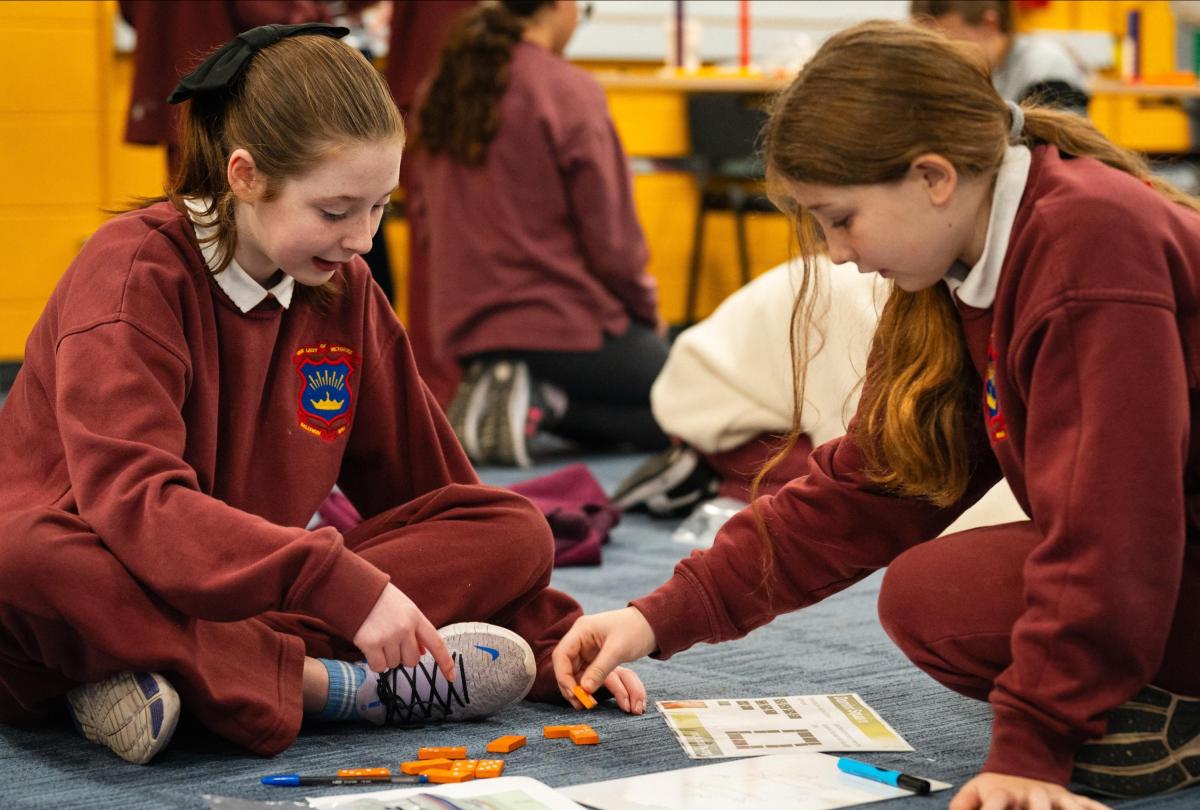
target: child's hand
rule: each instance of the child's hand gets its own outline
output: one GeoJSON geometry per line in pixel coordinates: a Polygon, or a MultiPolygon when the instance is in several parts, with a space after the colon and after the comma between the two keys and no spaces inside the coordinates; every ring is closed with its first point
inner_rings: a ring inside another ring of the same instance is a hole
{"type": "MultiPolygon", "coordinates": [[[[577,683],[590,693],[607,681],[619,664],[643,657],[654,651],[657,645],[653,630],[642,614],[633,607],[580,617],[555,648],[552,658],[557,681],[563,695],[573,706],[580,707],[577,700],[570,691],[577,683]]],[[[638,688],[644,710],[644,688],[637,679],[638,688]]],[[[619,678],[628,688],[628,681],[622,674],[619,678]]]]}
{"type": "Polygon", "coordinates": [[[623,666],[618,666],[605,679],[604,684],[612,694],[620,708],[625,712],[636,715],[641,715],[645,712],[646,690],[639,676],[631,670],[623,666]]]}
{"type": "Polygon", "coordinates": [[[399,666],[414,667],[426,650],[430,651],[447,680],[454,680],[454,667],[448,648],[436,629],[410,599],[390,582],[384,589],[376,603],[351,640],[363,653],[371,669],[377,673],[399,666]]]}
{"type": "Polygon", "coordinates": [[[963,785],[949,805],[949,810],[1059,810],[1111,810],[1108,806],[1089,798],[1072,793],[1060,785],[1029,778],[993,773],[981,773],[963,785]]]}

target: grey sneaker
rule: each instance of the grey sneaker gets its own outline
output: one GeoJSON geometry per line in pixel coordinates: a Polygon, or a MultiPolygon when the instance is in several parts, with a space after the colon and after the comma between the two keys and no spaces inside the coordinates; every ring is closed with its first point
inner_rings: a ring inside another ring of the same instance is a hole
{"type": "Polygon", "coordinates": [[[480,450],[484,461],[510,466],[530,467],[531,462],[526,443],[529,425],[531,386],[528,366],[522,361],[501,360],[492,364],[488,370],[487,404],[480,426],[480,450]]]}
{"type": "Polygon", "coordinates": [[[1082,746],[1076,755],[1072,779],[1077,783],[1099,793],[1121,797],[1144,796],[1178,790],[1200,782],[1200,699],[1183,697],[1151,685],[1144,688],[1136,695],[1109,714],[1107,735],[1082,746]]]}
{"type": "Polygon", "coordinates": [[[180,714],[180,700],[176,691],[164,677],[156,673],[123,673],[103,681],[78,687],[67,693],[69,709],[76,726],[88,740],[105,745],[120,757],[134,764],[146,764],[168,744],[175,730],[180,714]]]}
{"type": "Polygon", "coordinates": [[[451,624],[438,630],[449,648],[456,668],[456,681],[447,682],[430,654],[424,655],[416,667],[397,667],[365,681],[357,692],[358,714],[376,725],[413,725],[478,718],[494,714],[526,697],[535,679],[535,660],[531,648],[520,636],[504,628],[480,622],[451,624]]]}
{"type": "Polygon", "coordinates": [[[476,464],[484,460],[481,454],[479,430],[487,398],[490,376],[484,372],[488,369],[482,361],[475,361],[465,369],[447,413],[451,426],[469,457],[476,464]]]}

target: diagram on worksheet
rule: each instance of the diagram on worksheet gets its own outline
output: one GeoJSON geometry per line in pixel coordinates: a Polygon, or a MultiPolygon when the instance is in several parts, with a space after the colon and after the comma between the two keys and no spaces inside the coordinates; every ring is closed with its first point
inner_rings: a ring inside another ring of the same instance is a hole
{"type": "Polygon", "coordinates": [[[909,751],[914,749],[855,693],[838,694],[778,697],[659,701],[657,707],[689,757],[696,759],[734,757],[793,752],[854,751],[909,751]]]}

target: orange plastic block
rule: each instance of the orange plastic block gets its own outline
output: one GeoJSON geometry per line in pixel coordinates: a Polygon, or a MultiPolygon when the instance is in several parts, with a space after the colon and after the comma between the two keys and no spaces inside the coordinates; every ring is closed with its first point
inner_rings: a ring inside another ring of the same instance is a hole
{"type": "Polygon", "coordinates": [[[577,727],[572,725],[549,725],[544,727],[544,737],[552,739],[565,738],[569,736],[572,729],[577,727]]]}
{"type": "Polygon", "coordinates": [[[473,774],[477,768],[478,760],[455,760],[449,767],[450,770],[455,771],[465,771],[473,774]]]}
{"type": "Polygon", "coordinates": [[[435,769],[426,772],[425,775],[431,783],[439,784],[450,783],[456,783],[474,780],[474,772],[463,770],[435,769]]]}
{"type": "Polygon", "coordinates": [[[526,745],[527,740],[525,736],[517,735],[506,735],[489,742],[486,747],[486,751],[494,753],[509,753],[526,745]]]}
{"type": "Polygon", "coordinates": [[[589,745],[598,744],[600,740],[598,734],[590,726],[576,726],[571,729],[569,736],[573,743],[577,745],[589,745]]]}
{"type": "Polygon", "coordinates": [[[505,765],[505,760],[495,759],[493,760],[479,760],[475,773],[476,778],[495,778],[500,776],[503,772],[505,765]]]}
{"type": "Polygon", "coordinates": [[[391,777],[390,769],[383,767],[375,768],[361,768],[339,769],[336,774],[340,778],[382,778],[391,777]]]}
{"type": "Polygon", "coordinates": [[[424,760],[442,758],[453,760],[465,759],[467,755],[467,748],[464,746],[455,746],[453,747],[420,747],[418,753],[418,759],[424,760]]]}
{"type": "Polygon", "coordinates": [[[431,769],[448,768],[453,764],[453,761],[445,758],[438,758],[434,759],[412,761],[401,763],[401,769],[403,773],[413,775],[423,773],[431,769]]]}
{"type": "Polygon", "coordinates": [[[579,685],[573,687],[572,692],[585,708],[589,710],[594,708],[597,704],[596,700],[579,685]]]}

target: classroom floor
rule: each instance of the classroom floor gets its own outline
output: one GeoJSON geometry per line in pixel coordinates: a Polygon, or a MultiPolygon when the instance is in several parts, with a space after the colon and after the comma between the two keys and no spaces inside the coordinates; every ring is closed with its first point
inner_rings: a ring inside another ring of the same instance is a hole
{"type": "MultiPolygon", "coordinates": [[[[266,788],[257,784],[262,775],[284,772],[319,773],[342,767],[392,766],[415,755],[418,746],[464,744],[474,751],[503,733],[527,735],[530,744],[509,756],[506,774],[531,776],[555,787],[693,766],[653,708],[641,717],[626,716],[609,703],[585,715],[602,738],[598,746],[578,747],[540,738],[543,725],[580,722],[585,719],[563,706],[525,703],[482,722],[403,730],[346,725],[307,727],[290,750],[271,760],[248,756],[184,723],[169,748],[147,768],[128,765],[76,735],[67,724],[35,729],[0,727],[0,808],[205,808],[204,794],[269,801],[346,792],[347,788],[266,788]]],[[[869,754],[869,760],[960,785],[971,776],[985,757],[990,719],[987,707],[948,691],[911,666],[884,635],[874,615],[879,574],[801,613],[784,616],[742,640],[715,646],[702,645],[664,662],[646,660],[635,665],[654,699],[776,696],[855,691],[915,747],[911,754],[869,754]]],[[[553,583],[576,596],[588,611],[616,608],[660,584],[687,550],[669,539],[673,523],[628,514],[614,531],[600,567],[558,569],[553,583]]],[[[585,458],[597,478],[610,490],[642,458],[634,455],[585,458]]],[[[1200,806],[1200,788],[1185,793],[1115,804],[1123,809],[1181,810],[1200,806]]],[[[502,486],[543,473],[574,459],[560,458],[531,470],[481,470],[485,481],[502,486]]],[[[895,800],[885,806],[911,810],[946,807],[953,792],[895,800]]]]}

